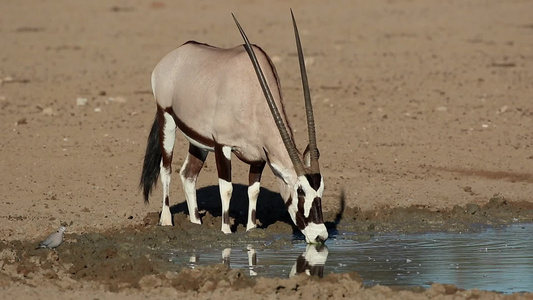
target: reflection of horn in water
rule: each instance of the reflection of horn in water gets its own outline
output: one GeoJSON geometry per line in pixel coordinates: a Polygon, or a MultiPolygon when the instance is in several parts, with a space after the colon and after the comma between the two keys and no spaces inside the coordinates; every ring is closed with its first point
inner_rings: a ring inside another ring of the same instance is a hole
{"type": "Polygon", "coordinates": [[[289,277],[293,277],[301,273],[304,273],[310,276],[316,276],[323,277],[325,263],[329,254],[327,246],[323,244],[320,245],[308,244],[304,253],[300,255],[297,259],[290,272],[289,277]]]}

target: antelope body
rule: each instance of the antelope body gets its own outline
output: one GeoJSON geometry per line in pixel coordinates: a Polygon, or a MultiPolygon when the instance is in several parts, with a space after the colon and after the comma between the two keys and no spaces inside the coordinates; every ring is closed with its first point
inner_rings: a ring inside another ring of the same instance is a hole
{"type": "Polygon", "coordinates": [[[185,192],[191,222],[201,224],[196,198],[196,180],[209,151],[214,151],[218,174],[222,208],[222,232],[231,233],[228,210],[232,193],[231,174],[231,154],[250,165],[248,194],[249,203],[247,231],[256,227],[255,209],[260,187],[261,174],[267,162],[280,182],[280,191],[293,221],[304,234],[308,243],[324,242],[328,235],[322,216],[321,200],[324,184],[318,168],[318,154],[312,112],[300,43],[293,16],[293,21],[299,54],[307,106],[310,137],[310,144],[303,157],[296,149],[289,123],[284,111],[280,85],[276,70],[268,55],[258,47],[250,44],[244,32],[235,18],[246,44],[228,49],[223,49],[192,41],[187,42],[164,57],[154,69],[151,80],[153,93],[157,103],[157,112],[148,140],[141,179],[141,185],[146,203],[160,175],[163,188],[163,204],[159,225],[172,225],[169,196],[171,167],[176,130],[180,129],[189,142],[189,151],[180,171],[180,175],[185,192]]]}

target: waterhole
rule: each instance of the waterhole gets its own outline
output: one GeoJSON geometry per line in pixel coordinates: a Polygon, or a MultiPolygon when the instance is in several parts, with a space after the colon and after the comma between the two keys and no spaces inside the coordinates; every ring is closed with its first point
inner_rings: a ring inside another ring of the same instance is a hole
{"type": "Polygon", "coordinates": [[[287,277],[304,272],[310,275],[320,276],[330,273],[357,272],[363,279],[365,285],[412,286],[429,287],[433,282],[452,284],[464,289],[477,289],[507,293],[520,292],[533,292],[533,224],[513,224],[499,227],[485,227],[466,233],[437,233],[369,235],[364,236],[349,232],[340,232],[328,240],[324,246],[307,245],[302,240],[294,240],[281,246],[269,247],[277,241],[259,241],[252,243],[236,243],[219,247],[212,245],[192,251],[175,251],[164,249],[164,257],[177,267],[186,266],[193,268],[204,265],[223,263],[232,268],[244,269],[249,276],[287,277]]]}

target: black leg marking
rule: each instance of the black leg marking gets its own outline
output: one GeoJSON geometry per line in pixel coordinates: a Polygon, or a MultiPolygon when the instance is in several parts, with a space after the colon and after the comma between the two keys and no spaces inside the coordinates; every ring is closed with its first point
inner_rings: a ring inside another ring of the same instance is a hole
{"type": "Polygon", "coordinates": [[[227,158],[226,157],[223,152],[223,146],[219,144],[216,144],[214,148],[215,150],[215,157],[218,174],[219,179],[222,179],[228,182],[231,182],[231,160],[227,158]]]}
{"type": "Polygon", "coordinates": [[[188,153],[189,153],[188,158],[186,162],[181,171],[182,176],[188,179],[193,179],[197,178],[203,166],[207,156],[207,152],[191,144],[190,143],[188,153]]]}

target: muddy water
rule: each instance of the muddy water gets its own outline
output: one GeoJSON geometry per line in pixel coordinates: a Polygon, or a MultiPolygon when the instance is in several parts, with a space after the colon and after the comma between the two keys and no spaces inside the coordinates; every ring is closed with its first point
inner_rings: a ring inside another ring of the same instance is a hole
{"type": "MultiPolygon", "coordinates": [[[[428,286],[431,282],[452,283],[462,288],[474,288],[506,292],[533,291],[532,264],[533,205],[528,202],[509,202],[497,196],[483,206],[472,204],[443,211],[412,207],[362,211],[356,208],[341,207],[340,212],[325,212],[324,217],[331,237],[323,248],[306,247],[301,235],[294,238],[291,233],[297,232],[286,215],[266,207],[259,213],[260,228],[246,233],[242,220],[235,218],[235,234],[225,235],[220,232],[221,217],[208,212],[202,217],[203,225],[192,224],[184,213],[175,212],[173,218],[175,226],[156,226],[159,219],[158,212],[149,212],[141,222],[131,226],[102,232],[67,233],[63,244],[54,252],[34,248],[40,240],[0,240],[1,285],[3,280],[39,285],[44,277],[53,283],[67,277],[73,285],[97,282],[110,291],[141,287],[151,278],[184,291],[196,291],[209,282],[226,282],[228,277],[240,279],[247,287],[263,280],[249,278],[268,277],[285,278],[297,273],[322,274],[338,273],[340,277],[330,278],[323,283],[350,277],[350,284],[359,285],[361,276],[367,285],[428,286]],[[234,269],[228,270],[219,264],[222,262],[234,269]],[[198,266],[210,266],[192,270],[198,266]],[[356,273],[345,274],[348,270],[356,273]]],[[[443,293],[455,292],[450,285],[443,293]]]]}
{"type": "Polygon", "coordinates": [[[182,251],[174,251],[170,248],[156,250],[163,252],[162,256],[174,263],[176,267],[186,266],[193,268],[198,266],[224,263],[232,268],[249,269],[249,276],[288,277],[301,272],[318,275],[330,273],[357,272],[367,285],[376,285],[419,286],[428,287],[434,282],[452,284],[465,289],[475,288],[506,293],[521,292],[533,292],[533,224],[514,224],[503,226],[478,228],[465,233],[458,232],[405,234],[359,235],[347,232],[341,232],[327,242],[325,247],[308,246],[300,241],[294,241],[281,247],[271,247],[276,241],[262,241],[251,244],[246,242],[218,247],[212,245],[208,248],[182,251]]]}

